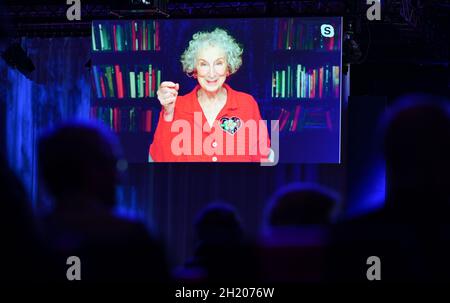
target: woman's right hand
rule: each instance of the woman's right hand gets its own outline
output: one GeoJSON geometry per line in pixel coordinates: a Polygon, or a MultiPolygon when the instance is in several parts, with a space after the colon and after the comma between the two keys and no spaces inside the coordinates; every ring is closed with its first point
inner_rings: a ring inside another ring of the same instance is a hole
{"type": "Polygon", "coordinates": [[[160,86],[157,92],[157,96],[159,101],[163,108],[164,112],[164,120],[168,122],[172,121],[173,119],[176,100],[178,95],[179,85],[180,84],[168,81],[165,81],[160,84],[160,86]]]}

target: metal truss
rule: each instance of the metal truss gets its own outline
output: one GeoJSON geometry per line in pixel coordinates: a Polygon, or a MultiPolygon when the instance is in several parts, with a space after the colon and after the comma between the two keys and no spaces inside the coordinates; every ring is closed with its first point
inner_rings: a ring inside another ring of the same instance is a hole
{"type": "MultiPolygon", "coordinates": [[[[0,9],[0,20],[11,20],[14,26],[10,34],[14,36],[40,36],[44,37],[63,36],[90,36],[90,24],[91,20],[110,19],[174,18],[205,18],[240,17],[297,16],[344,16],[346,21],[344,26],[351,22],[356,33],[363,36],[369,26],[390,27],[400,34],[401,39],[418,41],[423,38],[435,48],[441,50],[448,55],[448,46],[444,45],[443,41],[448,41],[448,35],[444,29],[449,12],[450,1],[414,0],[388,0],[382,1],[382,20],[371,23],[365,19],[367,7],[366,1],[360,0],[317,0],[285,1],[277,0],[233,1],[221,0],[217,1],[179,0],[154,0],[152,5],[132,5],[130,0],[81,0],[82,21],[67,21],[66,16],[67,6],[64,0],[43,0],[25,1],[3,0],[6,9],[0,9]]],[[[389,41],[389,33],[384,37],[389,41]]],[[[397,44],[402,41],[392,41],[397,44]]]]}

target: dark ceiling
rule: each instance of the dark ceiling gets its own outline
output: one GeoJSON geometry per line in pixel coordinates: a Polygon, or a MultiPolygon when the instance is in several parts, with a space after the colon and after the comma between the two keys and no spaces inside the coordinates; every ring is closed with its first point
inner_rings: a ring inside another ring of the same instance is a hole
{"type": "Polygon", "coordinates": [[[351,23],[355,32],[355,38],[361,46],[367,60],[376,62],[379,57],[389,60],[416,60],[424,62],[448,62],[448,38],[450,1],[416,0],[382,0],[381,21],[368,21],[366,17],[366,1],[333,0],[323,1],[202,1],[173,0],[169,1],[160,0],[152,1],[153,5],[133,4],[140,0],[102,1],[81,0],[81,21],[68,21],[65,16],[68,6],[64,0],[29,1],[3,0],[4,7],[0,11],[0,19],[11,25],[7,31],[11,37],[34,36],[44,37],[67,36],[90,36],[90,22],[97,19],[164,18],[197,18],[244,17],[303,16],[344,16],[344,30],[351,23]]]}

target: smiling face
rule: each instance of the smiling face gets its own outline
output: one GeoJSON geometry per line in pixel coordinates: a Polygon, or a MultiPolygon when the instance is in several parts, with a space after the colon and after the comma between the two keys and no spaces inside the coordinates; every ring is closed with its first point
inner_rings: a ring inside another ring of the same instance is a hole
{"type": "Polygon", "coordinates": [[[213,46],[208,45],[200,50],[198,54],[195,68],[196,70],[196,76],[201,88],[210,93],[217,93],[220,89],[225,81],[228,74],[228,64],[226,59],[226,55],[223,49],[219,47],[213,46]]]}

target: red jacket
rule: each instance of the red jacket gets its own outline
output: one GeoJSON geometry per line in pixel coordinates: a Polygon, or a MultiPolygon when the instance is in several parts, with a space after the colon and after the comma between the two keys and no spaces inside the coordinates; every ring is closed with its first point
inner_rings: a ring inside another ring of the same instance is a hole
{"type": "Polygon", "coordinates": [[[227,91],[227,102],[218,115],[212,127],[210,127],[198,101],[197,97],[198,85],[189,93],[183,96],[178,96],[176,102],[173,121],[167,123],[163,117],[163,110],[161,110],[153,141],[149,150],[151,159],[156,162],[258,162],[267,160],[269,153],[270,143],[266,123],[262,120],[257,102],[251,95],[233,90],[229,85],[223,84],[227,91]]]}

